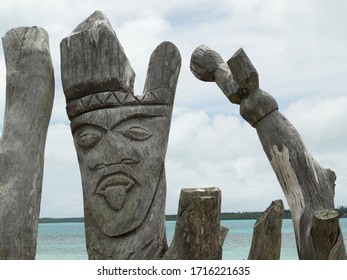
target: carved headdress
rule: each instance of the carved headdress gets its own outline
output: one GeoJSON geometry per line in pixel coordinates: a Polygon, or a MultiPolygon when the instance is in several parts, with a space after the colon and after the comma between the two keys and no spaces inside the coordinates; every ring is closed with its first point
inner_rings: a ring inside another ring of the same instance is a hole
{"type": "Polygon", "coordinates": [[[150,60],[144,92],[141,96],[134,96],[133,89],[135,74],[125,53],[109,21],[102,12],[96,11],[84,21],[66,38],[61,41],[61,68],[63,88],[67,104],[66,108],[68,116],[71,121],[77,116],[90,111],[105,108],[132,105],[172,105],[180,66],[180,56],[178,50],[172,43],[165,42],[159,45],[153,53],[150,60]],[[157,59],[159,56],[164,59],[157,59]]]}

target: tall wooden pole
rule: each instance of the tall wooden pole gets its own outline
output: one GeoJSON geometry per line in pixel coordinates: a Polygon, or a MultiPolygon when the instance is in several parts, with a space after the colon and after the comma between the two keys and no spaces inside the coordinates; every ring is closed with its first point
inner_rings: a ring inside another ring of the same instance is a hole
{"type": "Polygon", "coordinates": [[[48,35],[46,31],[37,27],[21,27],[9,30],[2,40],[4,48],[6,67],[6,102],[4,124],[0,145],[0,259],[35,259],[37,231],[40,207],[44,157],[44,151],[47,131],[52,109],[54,92],[54,76],[48,41],[48,35]]]}

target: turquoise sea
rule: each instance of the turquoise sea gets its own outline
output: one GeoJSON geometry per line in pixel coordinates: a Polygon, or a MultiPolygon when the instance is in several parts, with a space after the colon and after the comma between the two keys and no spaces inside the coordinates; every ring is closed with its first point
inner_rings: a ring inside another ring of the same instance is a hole
{"type": "MultiPolygon", "coordinates": [[[[39,224],[37,252],[36,259],[51,260],[83,260],[88,258],[85,246],[84,223],[49,223],[47,224],[39,224]]],[[[223,247],[223,259],[228,260],[234,260],[247,259],[251,243],[254,224],[256,220],[228,220],[220,222],[222,225],[229,228],[229,232],[223,247]]],[[[282,231],[282,240],[281,259],[297,259],[297,255],[293,228],[291,219],[283,220],[282,231]]],[[[175,225],[174,220],[166,223],[168,243],[170,244],[174,233],[175,225]]],[[[347,244],[347,219],[340,219],[340,225],[343,233],[345,244],[347,244]]]]}

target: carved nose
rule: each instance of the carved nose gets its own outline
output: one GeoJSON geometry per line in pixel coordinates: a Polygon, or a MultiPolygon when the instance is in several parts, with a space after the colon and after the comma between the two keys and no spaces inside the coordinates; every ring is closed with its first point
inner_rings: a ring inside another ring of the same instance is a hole
{"type": "Polygon", "coordinates": [[[126,140],[119,137],[110,131],[107,131],[103,139],[96,148],[93,154],[93,158],[94,157],[92,166],[89,166],[93,169],[99,169],[113,165],[120,164],[133,164],[139,162],[139,155],[136,150],[128,144],[126,140]]]}
{"type": "Polygon", "coordinates": [[[129,158],[125,159],[123,159],[119,162],[103,163],[96,164],[93,168],[94,169],[100,169],[115,165],[122,164],[135,164],[140,162],[138,160],[134,160],[129,158]]]}

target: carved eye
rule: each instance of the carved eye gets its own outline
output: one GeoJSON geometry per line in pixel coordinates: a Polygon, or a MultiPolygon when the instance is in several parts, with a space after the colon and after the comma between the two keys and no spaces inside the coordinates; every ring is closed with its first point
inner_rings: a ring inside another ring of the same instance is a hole
{"type": "Polygon", "coordinates": [[[81,148],[85,148],[88,149],[93,147],[97,145],[102,138],[104,134],[103,130],[95,126],[89,125],[84,125],[80,127],[79,127],[77,131],[74,133],[74,137],[76,142],[81,148]]]}
{"type": "Polygon", "coordinates": [[[95,134],[91,133],[87,133],[80,135],[77,140],[78,145],[83,148],[91,148],[93,147],[101,140],[102,136],[100,135],[95,134]]]}
{"type": "Polygon", "coordinates": [[[138,126],[134,126],[129,128],[123,129],[119,132],[124,136],[133,140],[142,141],[147,139],[151,137],[152,135],[152,133],[146,129],[142,127],[138,126]]]}

